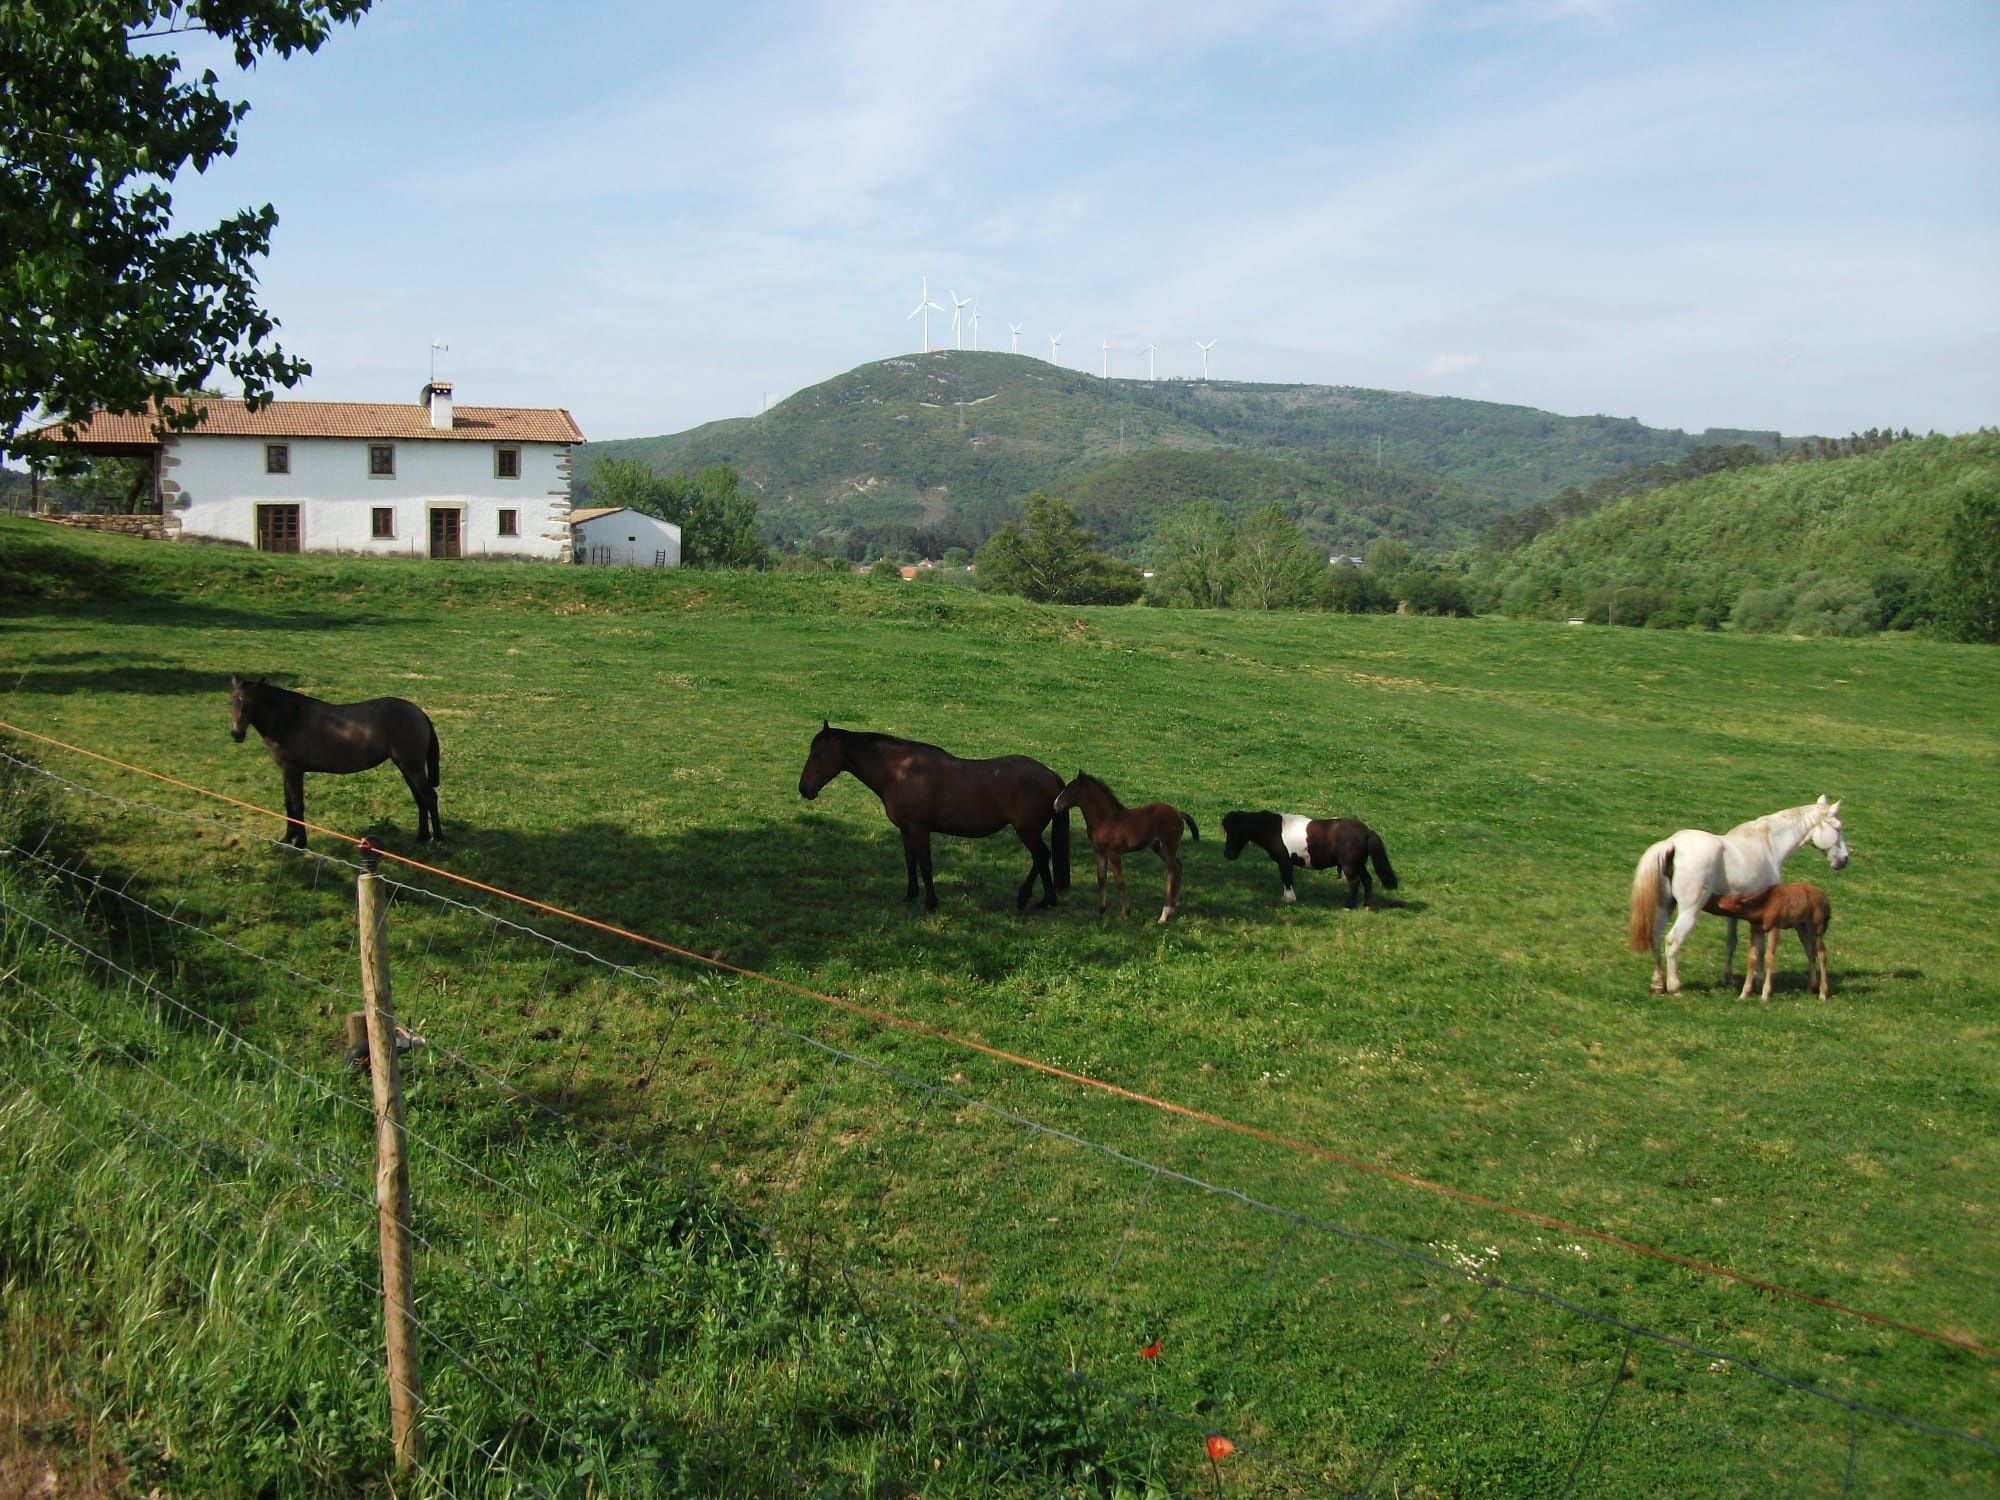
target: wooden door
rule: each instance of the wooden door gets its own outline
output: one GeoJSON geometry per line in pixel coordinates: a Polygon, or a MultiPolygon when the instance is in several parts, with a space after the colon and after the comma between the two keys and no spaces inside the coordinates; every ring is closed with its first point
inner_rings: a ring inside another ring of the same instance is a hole
{"type": "Polygon", "coordinates": [[[434,559],[457,559],[461,557],[462,510],[454,509],[431,509],[430,514],[430,557],[434,559]]]}
{"type": "Polygon", "coordinates": [[[300,507],[295,504],[268,504],[256,506],[257,546],[261,551],[283,553],[298,553],[300,549],[300,507]]]}

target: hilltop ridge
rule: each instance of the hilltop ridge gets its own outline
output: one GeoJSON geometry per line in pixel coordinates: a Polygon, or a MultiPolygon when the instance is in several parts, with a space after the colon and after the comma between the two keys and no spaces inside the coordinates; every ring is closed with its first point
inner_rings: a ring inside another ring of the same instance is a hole
{"type": "MultiPolygon", "coordinates": [[[[605,457],[638,459],[668,473],[727,462],[758,497],[761,522],[780,543],[841,544],[856,536],[885,542],[895,536],[977,545],[1033,490],[1059,490],[1120,461],[1159,451],[1251,456],[1263,464],[1255,475],[1231,475],[1231,458],[1207,466],[1225,492],[1271,487],[1273,463],[1304,466],[1277,485],[1326,492],[1330,511],[1364,511],[1360,459],[1398,493],[1398,504],[1327,527],[1327,537],[1358,545],[1372,534],[1396,534],[1426,546],[1466,541],[1499,515],[1631,465],[1674,459],[1705,443],[1774,443],[1776,433],[1729,429],[1693,434],[1609,416],[1570,417],[1498,403],[1334,385],[1102,378],[1026,356],[944,349],[874,361],[796,393],[755,418],[722,419],[674,434],[591,443],[581,452],[577,476],[587,492],[591,464],[605,457]]],[[[1113,475],[1091,485],[1103,509],[1122,509],[1113,475]]]]}

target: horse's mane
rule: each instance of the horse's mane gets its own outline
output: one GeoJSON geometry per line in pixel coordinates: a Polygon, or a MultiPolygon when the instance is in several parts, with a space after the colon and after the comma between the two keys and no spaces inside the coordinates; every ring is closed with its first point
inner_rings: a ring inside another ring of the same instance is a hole
{"type": "Polygon", "coordinates": [[[309,696],[260,679],[241,679],[246,690],[250,692],[254,706],[259,703],[267,705],[273,728],[281,730],[290,726],[308,705],[316,701],[309,696]]]}
{"type": "Polygon", "coordinates": [[[1829,805],[1816,802],[1779,810],[1747,821],[1727,830],[1724,836],[1729,837],[1747,834],[1761,826],[1778,820],[1797,816],[1808,828],[1821,822],[1831,809],[1829,805]]]}
{"type": "Polygon", "coordinates": [[[1108,798],[1115,811],[1125,811],[1125,805],[1102,779],[1089,773],[1079,771],[1076,780],[1094,786],[1108,798]]]}
{"type": "Polygon", "coordinates": [[[904,746],[946,754],[950,753],[933,744],[875,731],[842,728],[829,725],[825,728],[851,742],[861,742],[872,745],[883,744],[904,746]]]}

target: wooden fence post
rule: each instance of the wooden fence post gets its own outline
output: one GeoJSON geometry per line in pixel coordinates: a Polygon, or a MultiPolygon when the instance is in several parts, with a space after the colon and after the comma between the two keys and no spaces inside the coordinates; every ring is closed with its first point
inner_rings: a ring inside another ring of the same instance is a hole
{"type": "Polygon", "coordinates": [[[421,1458],[421,1390],[411,1269],[410,1198],[401,1089],[386,933],[387,903],[378,871],[379,851],[365,841],[360,849],[367,869],[357,879],[361,967],[376,1126],[377,1167],[376,1181],[386,1345],[390,1386],[392,1441],[398,1470],[409,1472],[421,1458]]]}

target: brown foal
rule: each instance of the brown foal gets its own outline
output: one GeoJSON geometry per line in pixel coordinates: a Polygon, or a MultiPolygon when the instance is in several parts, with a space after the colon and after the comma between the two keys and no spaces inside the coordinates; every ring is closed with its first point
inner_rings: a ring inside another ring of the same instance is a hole
{"type": "Polygon", "coordinates": [[[1752,930],[1745,981],[1739,997],[1749,996],[1758,966],[1759,938],[1763,941],[1764,980],[1761,998],[1767,1002],[1771,996],[1779,931],[1797,929],[1808,960],[1807,982],[1809,988],[1816,963],[1820,999],[1827,1000],[1829,993],[1825,932],[1831,917],[1830,901],[1821,889],[1807,881],[1775,885],[1756,895],[1719,895],[1711,898],[1703,909],[1712,914],[1746,921],[1752,930]]]}
{"type": "Polygon", "coordinates": [[[1200,835],[1193,819],[1168,803],[1155,802],[1127,809],[1099,778],[1080,772],[1058,795],[1053,806],[1059,814],[1072,807],[1081,810],[1095,854],[1100,895],[1099,918],[1106,912],[1106,870],[1116,879],[1123,915],[1130,917],[1130,904],[1121,862],[1121,855],[1148,848],[1159,854],[1167,868],[1167,892],[1159,923],[1166,923],[1177,911],[1183,868],[1179,847],[1183,823],[1196,841],[1200,835]]]}

